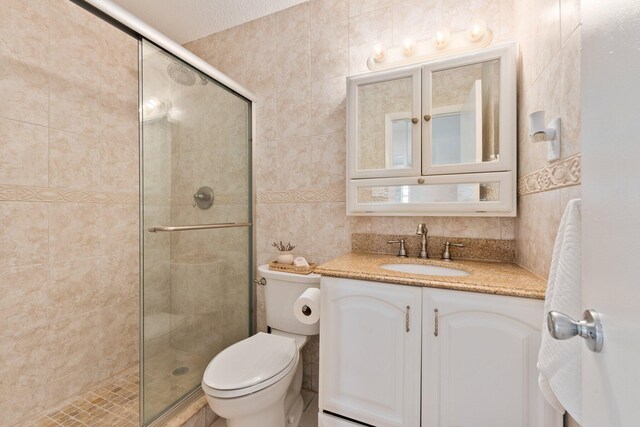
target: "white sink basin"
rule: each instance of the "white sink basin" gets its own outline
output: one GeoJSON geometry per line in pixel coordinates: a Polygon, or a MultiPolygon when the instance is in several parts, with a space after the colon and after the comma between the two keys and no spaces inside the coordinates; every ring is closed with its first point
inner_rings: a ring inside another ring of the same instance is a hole
{"type": "Polygon", "coordinates": [[[439,276],[469,276],[468,272],[462,270],[451,268],[432,265],[416,264],[385,264],[380,266],[380,268],[393,271],[426,275],[439,276]]]}

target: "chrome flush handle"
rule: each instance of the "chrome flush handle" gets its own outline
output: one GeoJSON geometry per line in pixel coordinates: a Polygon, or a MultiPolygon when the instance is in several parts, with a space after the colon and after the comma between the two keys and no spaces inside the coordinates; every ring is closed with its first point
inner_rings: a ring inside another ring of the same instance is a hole
{"type": "Polygon", "coordinates": [[[560,340],[565,340],[576,336],[580,336],[586,340],[587,347],[592,351],[597,353],[601,352],[603,345],[603,334],[602,325],[599,314],[594,309],[590,309],[583,312],[584,319],[580,321],[576,321],[567,315],[563,313],[555,311],[550,311],[547,315],[547,325],[549,332],[553,338],[560,340]]]}

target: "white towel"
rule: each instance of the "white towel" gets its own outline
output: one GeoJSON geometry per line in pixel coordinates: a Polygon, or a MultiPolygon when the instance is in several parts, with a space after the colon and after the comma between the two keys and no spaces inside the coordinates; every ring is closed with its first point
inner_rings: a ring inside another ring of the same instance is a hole
{"type": "Polygon", "coordinates": [[[545,299],[542,339],[537,366],[539,373],[539,386],[546,400],[557,409],[562,412],[566,410],[578,423],[582,423],[581,359],[582,339],[556,340],[548,332],[546,315],[551,310],[562,312],[577,320],[582,318],[581,267],[581,199],[570,200],[561,221],[555,243],[545,299]]]}

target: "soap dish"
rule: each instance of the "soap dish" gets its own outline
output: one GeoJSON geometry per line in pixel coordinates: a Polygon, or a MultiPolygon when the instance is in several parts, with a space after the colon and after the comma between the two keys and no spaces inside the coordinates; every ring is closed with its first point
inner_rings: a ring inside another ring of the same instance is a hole
{"type": "Polygon", "coordinates": [[[269,269],[272,270],[287,272],[296,274],[307,275],[313,272],[317,264],[311,262],[309,266],[297,266],[289,264],[285,264],[277,263],[277,261],[271,261],[269,264],[269,269]]]}

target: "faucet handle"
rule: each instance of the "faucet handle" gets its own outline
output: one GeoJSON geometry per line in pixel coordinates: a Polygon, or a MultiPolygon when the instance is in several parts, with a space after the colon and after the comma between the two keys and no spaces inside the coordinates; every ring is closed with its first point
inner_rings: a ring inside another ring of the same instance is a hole
{"type": "Polygon", "coordinates": [[[425,223],[422,223],[418,224],[416,232],[417,235],[427,235],[428,231],[428,230],[425,223]]]}
{"type": "Polygon", "coordinates": [[[394,244],[399,243],[400,245],[399,252],[397,256],[400,257],[406,257],[408,256],[405,248],[405,241],[404,239],[400,239],[398,240],[391,240],[387,241],[387,244],[394,244]]]}
{"type": "Polygon", "coordinates": [[[443,252],[442,259],[446,261],[450,261],[452,260],[450,252],[450,246],[462,247],[466,247],[465,246],[464,244],[456,243],[452,243],[448,241],[445,244],[445,251],[443,252]]]}

